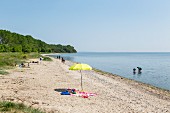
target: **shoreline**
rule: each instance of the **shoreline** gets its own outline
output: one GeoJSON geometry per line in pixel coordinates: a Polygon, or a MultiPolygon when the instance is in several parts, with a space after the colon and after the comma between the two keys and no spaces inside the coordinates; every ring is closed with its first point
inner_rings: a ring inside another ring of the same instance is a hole
{"type": "Polygon", "coordinates": [[[64,113],[73,112],[78,113],[82,113],[93,112],[91,113],[100,112],[98,113],[108,112],[125,113],[132,112],[136,113],[141,112],[160,112],[164,113],[166,112],[170,112],[170,93],[165,91],[160,90],[151,88],[132,80],[126,80],[125,78],[115,75],[103,74],[99,72],[91,71],[83,71],[83,85],[84,89],[88,92],[97,93],[97,95],[85,99],[81,97],[71,96],[66,96],[60,95],[60,91],[69,88],[73,88],[80,89],[80,74],[78,71],[74,71],[68,70],[69,66],[73,63],[67,60],[64,65],[61,60],[50,57],[54,61],[48,62],[49,61],[44,61],[39,64],[31,64],[29,69],[22,68],[18,68],[11,70],[9,75],[5,76],[0,76],[0,99],[1,101],[5,100],[19,103],[23,103],[34,108],[38,108],[46,112],[64,113]]]}
{"type": "MultiPolygon", "coordinates": [[[[101,70],[100,70],[96,68],[91,69],[97,73],[104,75],[104,76],[108,76],[114,78],[112,77],[117,77],[121,79],[124,79],[129,81],[136,82],[142,85],[145,85],[147,87],[151,87],[152,89],[161,90],[165,92],[169,92],[170,94],[170,90],[166,89],[151,85],[151,84],[146,83],[139,81],[129,78],[124,77],[120,75],[115,74],[101,70]]],[[[73,61],[67,60],[66,61],[71,63],[65,64],[69,66],[70,66],[74,64],[74,63],[78,63],[73,61]]],[[[51,57],[56,59],[58,59],[49,55],[54,55],[54,53],[50,54],[42,54],[45,56],[51,57]]],[[[61,53],[57,53],[55,54],[59,54],[61,53]]]]}
{"type": "Polygon", "coordinates": [[[122,76],[114,74],[100,70],[96,69],[94,71],[97,73],[104,75],[102,76],[107,76],[112,78],[114,79],[118,79],[122,81],[128,83],[126,84],[131,85],[135,87],[136,87],[140,88],[139,87],[144,90],[148,91],[153,94],[157,94],[155,95],[160,96],[159,92],[160,93],[164,95],[164,96],[168,96],[168,98],[165,98],[169,100],[170,100],[170,90],[165,89],[151,85],[152,84],[143,83],[145,82],[138,81],[128,78],[126,78],[122,76]],[[154,90],[154,93],[153,91],[151,92],[150,90],[154,90]]]}
{"type": "MultiPolygon", "coordinates": [[[[170,80],[168,75],[169,71],[169,67],[165,60],[169,54],[160,54],[158,55],[154,54],[152,55],[149,51],[149,54],[144,55],[144,59],[140,58],[142,55],[142,53],[140,51],[141,54],[118,54],[114,54],[114,52],[107,52],[111,54],[105,54],[105,52],[94,52],[90,53],[86,52],[79,52],[75,54],[66,53],[68,54],[66,55],[65,55],[61,53],[60,56],[63,57],[68,60],[75,62],[79,61],[79,62],[83,63],[83,62],[95,67],[97,70],[99,69],[104,71],[104,73],[106,72],[114,74],[112,75],[117,75],[126,78],[141,82],[164,90],[169,90],[170,92],[170,80]],[[137,68],[135,67],[139,66],[143,68],[142,73],[138,74],[138,68],[135,73],[134,73],[132,69],[137,68]],[[107,64],[103,64],[105,60],[109,55],[109,57],[110,59],[105,62],[107,64]],[[163,56],[166,58],[164,59],[159,59],[159,56],[163,56]],[[155,66],[154,62],[157,62],[159,65],[156,65],[155,66]],[[155,61],[155,60],[157,58],[161,61],[155,61]],[[80,56],[84,57],[84,60],[81,58],[80,57],[80,56]],[[99,58],[95,59],[96,56],[99,56],[99,58]],[[117,55],[118,57],[120,55],[121,57],[117,59],[117,55]],[[128,61],[124,63],[122,60],[128,61]],[[132,62],[134,61],[138,62],[136,63],[132,62]],[[86,56],[90,56],[88,57],[86,59],[86,56]],[[129,58],[130,55],[130,60],[128,60],[129,58]],[[132,59],[131,57],[132,55],[133,57],[132,59]],[[162,68],[161,72],[160,69],[161,68],[162,68]],[[125,55],[126,57],[123,56],[125,55]],[[116,61],[119,60],[121,61],[116,61]],[[159,66],[160,65],[161,65],[161,67],[159,66]],[[103,55],[104,53],[104,57],[103,55]],[[94,57],[94,61],[93,59],[94,57]]],[[[58,56],[56,55],[50,55],[53,57],[58,56]]],[[[125,53],[127,52],[122,52],[125,53]]]]}
{"type": "MultiPolygon", "coordinates": [[[[166,99],[170,100],[170,90],[165,89],[151,85],[152,84],[148,84],[143,82],[128,78],[124,77],[120,75],[114,74],[107,72],[105,72],[105,71],[94,68],[92,70],[95,72],[93,73],[97,73],[102,75],[105,76],[109,77],[113,79],[117,79],[122,81],[123,82],[127,83],[129,85],[133,85],[131,86],[137,87],[141,89],[147,91],[145,92],[150,93],[162,99],[166,99]],[[161,93],[162,95],[159,94],[161,93]],[[165,96],[162,96],[163,95],[165,96]]],[[[77,63],[72,61],[66,60],[67,62],[71,62],[65,65],[72,66],[69,64],[72,64],[77,63]]],[[[50,56],[46,55],[49,57],[52,57],[50,56]]]]}

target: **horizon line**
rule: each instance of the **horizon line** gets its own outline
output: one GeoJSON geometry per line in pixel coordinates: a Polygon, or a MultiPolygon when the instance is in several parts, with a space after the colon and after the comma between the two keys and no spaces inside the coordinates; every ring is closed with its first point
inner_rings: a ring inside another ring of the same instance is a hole
{"type": "Polygon", "coordinates": [[[101,51],[77,51],[77,53],[80,52],[93,52],[100,53],[98,52],[108,53],[112,53],[110,52],[115,53],[170,53],[170,50],[169,52],[167,51],[163,52],[155,51],[157,52],[151,51],[147,52],[143,51],[139,52],[140,51],[133,51],[135,52],[131,51],[133,52],[129,51],[127,52],[123,51],[117,52],[112,51],[108,52],[110,51],[105,52],[101,51]]]}

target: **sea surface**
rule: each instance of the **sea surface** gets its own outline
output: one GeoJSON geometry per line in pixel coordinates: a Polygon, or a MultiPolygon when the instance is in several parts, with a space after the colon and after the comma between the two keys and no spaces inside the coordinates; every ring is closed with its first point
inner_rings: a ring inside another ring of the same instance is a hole
{"type": "MultiPolygon", "coordinates": [[[[77,52],[79,53],[64,54],[60,54],[60,56],[64,57],[64,59],[76,62],[85,63],[89,64],[90,65],[95,68],[108,72],[122,76],[126,78],[134,79],[134,80],[143,82],[144,83],[150,84],[154,86],[169,90],[170,90],[170,53],[148,53],[150,52],[142,53],[138,52],[140,53],[135,52],[133,53],[127,52],[129,53],[121,52],[77,52]],[[138,68],[136,67],[141,67],[142,69],[142,73],[138,73],[138,70],[136,70],[136,71],[135,75],[133,72],[133,68],[138,68]]],[[[55,57],[58,55],[52,55],[55,57]]]]}

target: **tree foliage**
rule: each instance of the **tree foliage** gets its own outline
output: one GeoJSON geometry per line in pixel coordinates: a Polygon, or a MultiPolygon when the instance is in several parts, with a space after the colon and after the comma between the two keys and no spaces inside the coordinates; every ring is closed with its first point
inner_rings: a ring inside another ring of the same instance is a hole
{"type": "Polygon", "coordinates": [[[27,35],[25,36],[17,33],[13,33],[9,31],[5,30],[0,30],[0,52],[28,52],[26,53],[33,52],[47,52],[64,53],[73,53],[77,52],[74,48],[73,46],[67,45],[63,45],[57,44],[59,45],[52,44],[48,44],[40,40],[36,39],[29,35],[27,35]]]}

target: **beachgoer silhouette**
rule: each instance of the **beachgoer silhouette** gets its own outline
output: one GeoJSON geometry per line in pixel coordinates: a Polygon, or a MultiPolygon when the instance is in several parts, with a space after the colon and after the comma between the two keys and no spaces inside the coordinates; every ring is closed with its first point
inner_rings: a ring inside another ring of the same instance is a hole
{"type": "Polygon", "coordinates": [[[141,67],[137,67],[138,69],[138,74],[139,74],[143,73],[141,72],[142,68],[141,67]]]}
{"type": "Polygon", "coordinates": [[[133,74],[136,74],[136,68],[133,68],[133,74]]]}
{"type": "MultiPolygon", "coordinates": [[[[40,57],[40,65],[41,63],[41,62],[43,59],[44,58],[40,57]]],[[[38,61],[37,62],[38,64],[38,61]]]]}
{"type": "Polygon", "coordinates": [[[40,61],[42,61],[42,57],[40,57],[40,61]]]}
{"type": "Polygon", "coordinates": [[[23,62],[18,66],[21,67],[25,67],[24,63],[23,62]]]}
{"type": "Polygon", "coordinates": [[[61,62],[62,60],[62,63],[65,63],[65,60],[62,56],[61,62]]]}

